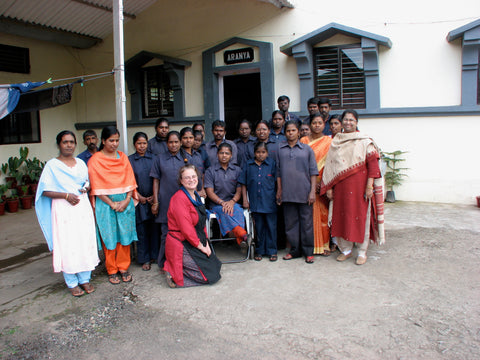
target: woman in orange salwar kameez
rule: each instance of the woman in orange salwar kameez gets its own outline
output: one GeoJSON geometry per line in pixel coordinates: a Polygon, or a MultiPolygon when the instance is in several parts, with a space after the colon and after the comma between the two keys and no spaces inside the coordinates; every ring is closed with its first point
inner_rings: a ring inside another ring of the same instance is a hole
{"type": "Polygon", "coordinates": [[[330,239],[330,231],[328,225],[328,207],[329,202],[325,195],[320,195],[320,184],[326,157],[332,140],[331,138],[323,134],[325,123],[321,114],[318,113],[311,116],[310,123],[311,134],[300,139],[301,142],[310,146],[314,152],[319,173],[317,180],[317,189],[316,200],[313,206],[314,241],[314,254],[317,254],[326,256],[330,255],[330,249],[329,245],[330,239]]]}

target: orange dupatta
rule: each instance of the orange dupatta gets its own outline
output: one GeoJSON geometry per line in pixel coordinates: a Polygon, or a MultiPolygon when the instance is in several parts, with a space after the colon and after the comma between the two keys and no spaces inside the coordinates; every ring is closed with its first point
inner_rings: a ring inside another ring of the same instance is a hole
{"type": "Polygon", "coordinates": [[[122,151],[117,151],[119,158],[112,158],[104,155],[101,151],[97,151],[90,159],[88,165],[88,169],[91,187],[90,195],[107,195],[120,194],[135,190],[137,186],[133,170],[127,156],[122,151]]]}

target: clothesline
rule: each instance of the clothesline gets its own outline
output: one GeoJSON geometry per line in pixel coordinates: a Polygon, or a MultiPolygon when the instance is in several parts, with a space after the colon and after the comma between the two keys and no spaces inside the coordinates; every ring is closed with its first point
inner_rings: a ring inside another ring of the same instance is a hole
{"type": "MultiPolygon", "coordinates": [[[[113,69],[112,71],[93,74],[91,74],[76,76],[67,78],[57,79],[53,79],[51,78],[46,81],[46,83],[62,82],[72,80],[79,80],[80,83],[98,79],[105,77],[110,76],[114,74],[114,73],[113,69]]],[[[0,84],[0,88],[10,88],[12,84],[0,84]]]]}
{"type": "Polygon", "coordinates": [[[73,80],[79,79],[85,81],[95,80],[96,79],[101,78],[115,74],[114,73],[113,69],[112,71],[100,73],[84,75],[60,79],[49,79],[51,83],[52,82],[57,82],[73,80]]]}

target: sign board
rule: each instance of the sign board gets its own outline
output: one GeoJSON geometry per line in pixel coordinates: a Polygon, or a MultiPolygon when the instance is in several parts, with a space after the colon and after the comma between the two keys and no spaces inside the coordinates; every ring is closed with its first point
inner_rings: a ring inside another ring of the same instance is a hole
{"type": "Polygon", "coordinates": [[[251,62],[254,60],[254,52],[253,48],[240,48],[242,49],[229,50],[224,52],[224,63],[228,65],[240,63],[244,63],[251,62]]]}

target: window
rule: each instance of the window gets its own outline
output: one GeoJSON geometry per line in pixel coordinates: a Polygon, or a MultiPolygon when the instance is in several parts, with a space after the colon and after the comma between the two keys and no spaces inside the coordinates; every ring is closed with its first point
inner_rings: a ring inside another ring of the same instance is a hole
{"type": "Polygon", "coordinates": [[[40,120],[39,111],[34,112],[18,113],[10,114],[0,120],[0,145],[12,144],[35,143],[40,142],[40,120]]]}
{"type": "Polygon", "coordinates": [[[352,47],[338,48],[334,47],[314,48],[315,64],[315,96],[320,97],[328,97],[332,102],[333,109],[351,108],[365,108],[366,104],[365,97],[365,76],[363,62],[363,53],[361,47],[352,47]]]}
{"type": "Polygon", "coordinates": [[[27,74],[30,73],[29,48],[25,48],[7,45],[0,44],[0,71],[16,73],[23,73],[27,74]]]}
{"type": "Polygon", "coordinates": [[[328,97],[332,100],[335,109],[348,107],[353,108],[364,109],[369,112],[378,112],[380,108],[380,89],[378,55],[379,47],[391,48],[392,44],[388,38],[358,29],[335,23],[330,23],[287,44],[280,47],[281,52],[296,59],[297,71],[300,82],[300,99],[302,104],[306,104],[311,95],[328,97]],[[322,47],[322,43],[327,40],[332,39],[336,34],[352,38],[346,46],[344,41],[340,42],[335,46],[331,46],[336,42],[330,42],[328,46],[322,47]]]}
{"type": "Polygon", "coordinates": [[[458,39],[462,40],[462,81],[461,105],[465,107],[476,106],[480,105],[480,22],[480,18],[474,21],[449,32],[447,36],[447,41],[452,42],[458,39]]]}
{"type": "Polygon", "coordinates": [[[143,73],[144,87],[143,95],[144,99],[144,118],[159,117],[159,116],[172,117],[174,116],[174,92],[170,84],[169,76],[166,73],[162,65],[145,69],[143,73]]]}

